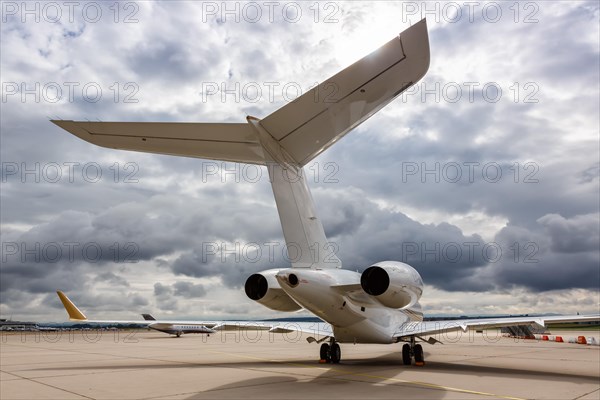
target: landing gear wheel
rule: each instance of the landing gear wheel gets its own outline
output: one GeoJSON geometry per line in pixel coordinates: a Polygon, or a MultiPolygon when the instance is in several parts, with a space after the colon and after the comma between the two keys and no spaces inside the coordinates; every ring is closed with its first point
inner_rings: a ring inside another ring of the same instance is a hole
{"type": "Polygon", "coordinates": [[[337,364],[340,362],[341,358],[341,350],[339,344],[335,343],[333,343],[330,348],[330,355],[331,361],[333,364],[337,364]]]}
{"type": "Polygon", "coordinates": [[[404,344],[402,348],[402,360],[404,365],[411,365],[411,354],[410,345],[408,344],[404,344]]]}
{"type": "Polygon", "coordinates": [[[181,337],[181,332],[177,332],[176,335],[177,338],[181,337]]]}
{"type": "Polygon", "coordinates": [[[421,345],[418,344],[414,346],[413,353],[414,351],[415,364],[416,366],[420,366],[424,365],[424,357],[423,350],[421,345]]]}
{"type": "Polygon", "coordinates": [[[320,348],[320,361],[323,362],[328,363],[331,361],[330,354],[330,345],[327,343],[323,343],[320,348]]]}

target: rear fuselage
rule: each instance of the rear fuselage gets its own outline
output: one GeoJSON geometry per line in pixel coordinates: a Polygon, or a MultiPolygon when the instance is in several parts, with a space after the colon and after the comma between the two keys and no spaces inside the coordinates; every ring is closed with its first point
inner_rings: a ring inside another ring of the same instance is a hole
{"type": "Polygon", "coordinates": [[[395,342],[394,334],[397,329],[404,324],[422,320],[422,314],[418,304],[406,309],[393,309],[382,305],[375,299],[364,292],[360,287],[361,273],[340,269],[311,269],[291,268],[279,271],[276,277],[282,289],[295,301],[301,306],[325,321],[331,324],[336,340],[343,343],[381,343],[386,344],[395,342]]]}

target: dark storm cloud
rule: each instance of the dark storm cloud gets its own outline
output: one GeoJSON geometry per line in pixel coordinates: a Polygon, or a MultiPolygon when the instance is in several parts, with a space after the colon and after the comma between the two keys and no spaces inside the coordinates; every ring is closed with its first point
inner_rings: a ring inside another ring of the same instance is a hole
{"type": "MultiPolygon", "coordinates": [[[[446,289],[456,288],[464,281],[464,277],[470,275],[479,267],[483,267],[486,263],[481,251],[484,244],[483,239],[476,235],[466,236],[455,226],[445,223],[436,225],[422,224],[409,218],[401,213],[381,209],[358,191],[317,191],[315,196],[318,203],[325,210],[339,207],[360,210],[362,214],[355,222],[355,228],[352,234],[347,235],[331,236],[330,240],[339,246],[339,256],[348,268],[362,270],[379,261],[390,260],[398,260],[408,263],[417,269],[427,283],[446,289]],[[469,250],[477,247],[478,251],[469,250]]],[[[471,283],[462,289],[482,290],[490,286],[485,283],[471,283]]],[[[324,224],[327,225],[330,213],[324,212],[324,224]]]]}
{"type": "Polygon", "coordinates": [[[285,249],[285,242],[281,239],[263,242],[252,242],[242,241],[231,244],[218,242],[208,243],[204,246],[196,249],[192,252],[186,253],[177,258],[171,267],[174,274],[198,278],[219,277],[225,286],[233,288],[241,288],[250,274],[265,270],[275,268],[290,268],[290,262],[285,249]]]}
{"type": "Polygon", "coordinates": [[[551,250],[562,253],[594,252],[598,250],[598,245],[600,242],[600,214],[594,214],[582,215],[567,219],[557,214],[549,214],[537,220],[544,227],[551,238],[551,250]]]}
{"type": "Polygon", "coordinates": [[[176,298],[172,295],[173,291],[172,287],[171,287],[158,282],[154,284],[154,293],[156,305],[162,310],[167,311],[172,311],[178,309],[178,303],[176,298]]]}
{"type": "MultiPolygon", "coordinates": [[[[70,291],[91,283],[83,271],[90,270],[93,282],[125,286],[129,283],[111,271],[117,265],[130,264],[134,268],[145,268],[137,263],[141,261],[159,259],[176,251],[202,245],[243,239],[246,244],[252,239],[266,241],[281,234],[274,207],[239,201],[241,196],[214,189],[201,190],[202,198],[193,200],[175,196],[156,195],[134,202],[122,203],[94,214],[88,212],[64,211],[48,222],[39,223],[27,231],[3,231],[2,297],[8,296],[8,289],[15,288],[33,293],[47,293],[59,289],[70,291]],[[203,205],[213,201],[213,194],[224,200],[215,208],[207,208],[203,205]],[[164,212],[156,213],[161,207],[166,207],[164,212]]],[[[236,270],[234,265],[225,275],[225,282],[237,286],[247,278],[243,271],[236,270]]],[[[200,296],[203,286],[187,287],[182,283],[176,291],[183,296],[200,296]]],[[[161,309],[175,310],[176,304],[161,298],[161,309]]],[[[21,197],[18,192],[5,197],[14,201],[15,207],[21,197]]],[[[16,183],[18,190],[28,185],[16,183]]],[[[98,195],[107,194],[98,188],[98,195]]],[[[266,185],[267,195],[271,189],[266,185]]],[[[188,275],[198,276],[197,272],[188,275]]]]}
{"type": "Polygon", "coordinates": [[[86,213],[66,211],[50,222],[39,225],[14,239],[4,238],[3,245],[5,259],[9,262],[33,262],[52,264],[84,262],[93,264],[114,263],[133,263],[143,260],[148,260],[172,251],[179,245],[167,232],[161,234],[158,226],[168,227],[172,224],[168,216],[154,221],[143,213],[126,210],[129,208],[126,204],[96,216],[86,213]]]}
{"type": "MultiPolygon", "coordinates": [[[[438,225],[422,225],[400,213],[382,210],[355,191],[344,191],[328,192],[316,191],[315,197],[324,217],[324,225],[336,227],[336,232],[329,231],[331,243],[338,248],[338,254],[348,268],[362,270],[380,260],[402,260],[418,268],[429,283],[445,288],[451,287],[474,270],[485,265],[481,250],[468,255],[469,246],[483,247],[482,239],[477,236],[466,236],[456,227],[446,223],[438,225]],[[339,229],[340,220],[347,229],[339,229]],[[453,253],[457,251],[466,252],[459,256],[453,253]]],[[[240,288],[251,273],[272,268],[288,268],[290,263],[282,237],[274,240],[229,243],[209,242],[189,253],[184,253],[171,266],[174,273],[197,278],[220,277],[225,285],[235,288],[240,288]]],[[[471,283],[468,289],[480,289],[488,286],[471,283]]],[[[256,231],[257,237],[262,236],[256,231]]]]}
{"type": "Polygon", "coordinates": [[[168,285],[158,282],[154,284],[154,295],[158,297],[179,296],[187,299],[203,297],[207,294],[206,289],[203,284],[195,284],[191,282],[183,281],[178,281],[171,285],[168,285]]]}
{"type": "Polygon", "coordinates": [[[339,245],[341,258],[345,266],[361,270],[378,261],[387,260],[400,260],[408,263],[417,269],[427,283],[442,289],[452,291],[468,290],[473,291],[499,290],[522,286],[534,291],[552,290],[567,287],[592,289],[597,286],[600,278],[600,258],[598,253],[599,233],[599,214],[580,215],[569,218],[554,214],[545,215],[532,227],[512,225],[505,227],[489,242],[476,235],[465,236],[460,229],[448,223],[432,224],[421,224],[400,213],[380,209],[359,192],[318,190],[315,194],[317,203],[324,212],[324,225],[328,225],[331,214],[326,211],[335,207],[361,209],[363,223],[356,221],[356,227],[351,235],[330,236],[330,240],[339,245]]]}
{"type": "Polygon", "coordinates": [[[172,290],[171,289],[171,288],[162,284],[158,282],[154,284],[154,295],[157,296],[161,296],[165,294],[170,294],[172,290]]]}
{"type": "Polygon", "coordinates": [[[476,273],[473,279],[492,282],[499,290],[514,287],[525,287],[534,292],[553,290],[566,287],[590,289],[597,289],[600,282],[600,256],[598,250],[598,214],[576,216],[568,219],[553,213],[539,219],[537,227],[531,229],[512,225],[506,227],[499,231],[494,240],[503,250],[503,257],[499,258],[476,273]]]}
{"type": "Polygon", "coordinates": [[[157,282],[154,285],[154,293],[156,306],[164,311],[174,311],[178,309],[179,305],[178,298],[182,298],[186,300],[205,297],[207,291],[203,284],[196,284],[185,281],[178,281],[170,285],[157,282]]]}
{"type": "Polygon", "coordinates": [[[149,304],[148,300],[144,297],[138,294],[131,294],[129,297],[130,304],[135,308],[146,306],[150,305],[149,304]]]}
{"type": "Polygon", "coordinates": [[[9,262],[2,263],[2,278],[0,281],[0,292],[6,297],[13,290],[36,294],[51,293],[58,289],[69,291],[83,287],[87,285],[87,275],[84,273],[85,269],[80,265],[67,265],[58,268],[53,264],[9,262]]]}
{"type": "Polygon", "coordinates": [[[536,224],[536,220],[546,214],[557,212],[563,215],[583,214],[598,211],[597,181],[581,182],[581,171],[589,166],[586,160],[576,156],[593,144],[585,142],[564,150],[562,158],[547,159],[540,150],[552,151],[552,141],[545,137],[556,136],[558,141],[562,134],[555,128],[544,128],[545,121],[530,119],[526,121],[497,120],[493,105],[469,106],[464,110],[447,108],[435,104],[428,108],[428,122],[419,121],[421,117],[411,116],[407,125],[417,127],[414,135],[395,140],[375,134],[381,129],[396,129],[392,125],[369,122],[354,135],[343,139],[340,144],[319,158],[320,163],[335,162],[339,170],[340,185],[350,185],[363,188],[371,195],[386,199],[393,204],[406,204],[418,208],[427,208],[452,213],[462,213],[478,209],[490,215],[501,216],[524,225],[536,224]],[[502,139],[478,144],[476,138],[489,130],[492,138],[497,127],[501,127],[502,139]],[[425,132],[439,129],[439,136],[434,142],[425,138],[425,132]],[[369,140],[369,146],[356,153],[355,149],[365,140],[369,140]],[[578,185],[579,196],[572,196],[570,188],[578,185]],[[545,135],[524,135],[523,132],[541,132],[545,135]],[[433,121],[445,121],[438,128],[433,121]],[[535,153],[527,150],[535,147],[535,153]],[[384,169],[386,173],[375,172],[384,169]]]}
{"type": "MultiPolygon", "coordinates": [[[[70,290],[65,292],[69,297],[88,318],[94,319],[94,312],[98,312],[105,311],[114,316],[118,313],[123,313],[127,319],[141,319],[136,312],[148,306],[149,302],[146,298],[134,292],[128,292],[118,288],[114,288],[107,294],[99,293],[92,293],[91,287],[81,288],[70,290]]],[[[51,292],[42,297],[41,305],[42,309],[57,310],[61,310],[57,314],[67,316],[64,307],[55,292],[51,292]]]]}
{"type": "Polygon", "coordinates": [[[600,274],[599,270],[600,260],[597,253],[589,252],[572,255],[561,253],[553,253],[543,248],[528,248],[526,253],[532,255],[530,262],[507,262],[491,265],[487,270],[476,277],[478,279],[488,279],[494,282],[498,288],[524,287],[534,292],[540,292],[565,288],[566,287],[596,290],[600,281],[600,274]]]}

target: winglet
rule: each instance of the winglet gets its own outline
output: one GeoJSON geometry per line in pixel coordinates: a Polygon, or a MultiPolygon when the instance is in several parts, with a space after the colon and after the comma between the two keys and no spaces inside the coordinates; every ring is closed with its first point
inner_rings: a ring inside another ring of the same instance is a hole
{"type": "Polygon", "coordinates": [[[87,320],[87,318],[77,307],[62,291],[58,290],[57,289],[57,293],[59,297],[69,316],[69,319],[76,321],[87,320]]]}

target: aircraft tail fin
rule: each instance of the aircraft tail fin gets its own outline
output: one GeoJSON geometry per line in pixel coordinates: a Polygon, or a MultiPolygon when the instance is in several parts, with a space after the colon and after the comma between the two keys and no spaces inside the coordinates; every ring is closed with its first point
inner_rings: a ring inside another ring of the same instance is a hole
{"type": "Polygon", "coordinates": [[[87,320],[87,318],[77,307],[62,291],[58,290],[57,289],[57,293],[59,297],[69,316],[69,319],[73,321],[78,321],[87,320]]]}
{"type": "Polygon", "coordinates": [[[103,147],[171,155],[264,165],[271,161],[302,167],[378,111],[425,75],[430,63],[430,48],[426,22],[424,18],[387,43],[264,118],[257,122],[276,146],[265,142],[252,127],[257,124],[239,123],[106,122],[55,120],[51,122],[84,140],[103,147]],[[285,152],[285,161],[276,156],[272,150],[285,152]]]}
{"type": "Polygon", "coordinates": [[[317,217],[313,200],[302,168],[308,163],[423,77],[430,65],[430,50],[426,21],[423,19],[371,53],[261,120],[253,117],[247,117],[247,123],[160,123],[138,122],[91,122],[56,120],[52,122],[84,140],[105,147],[138,151],[263,165],[267,165],[292,268],[341,268],[341,262],[335,254],[336,246],[328,242],[321,221],[317,217]]]}
{"type": "Polygon", "coordinates": [[[150,314],[141,314],[144,319],[144,320],[149,321],[156,321],[156,318],[154,317],[150,314]]]}

